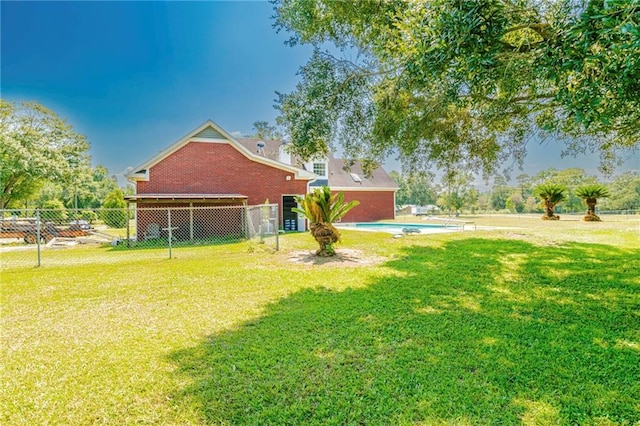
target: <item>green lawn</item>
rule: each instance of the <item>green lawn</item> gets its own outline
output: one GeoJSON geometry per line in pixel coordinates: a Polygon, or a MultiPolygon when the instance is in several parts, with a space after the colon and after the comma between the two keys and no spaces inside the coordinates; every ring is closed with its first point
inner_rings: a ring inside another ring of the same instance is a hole
{"type": "Polygon", "coordinates": [[[357,266],[344,261],[317,265],[290,262],[291,252],[316,249],[308,233],[281,236],[281,252],[273,253],[254,243],[175,249],[173,259],[166,259],[166,249],[125,252],[101,248],[58,250],[46,267],[2,270],[2,380],[0,384],[0,424],[272,424],[547,424],[638,425],[640,418],[640,221],[608,219],[604,223],[552,222],[520,218],[476,218],[480,226],[505,226],[499,229],[394,238],[387,234],[346,231],[340,248],[353,249],[381,260],[378,264],[357,266]]]}

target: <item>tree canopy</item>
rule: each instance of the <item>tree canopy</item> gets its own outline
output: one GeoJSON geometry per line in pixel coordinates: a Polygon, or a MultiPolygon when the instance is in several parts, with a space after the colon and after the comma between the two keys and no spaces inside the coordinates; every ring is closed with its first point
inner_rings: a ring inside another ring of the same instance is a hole
{"type": "Polygon", "coordinates": [[[79,169],[89,169],[89,145],[84,136],[76,133],[68,123],[53,112],[39,104],[34,102],[13,103],[0,99],[0,157],[2,166],[0,170],[0,209],[10,207],[17,202],[30,198],[47,180],[62,183],[72,183],[79,169]]]}
{"type": "Polygon", "coordinates": [[[612,210],[640,209],[640,174],[637,172],[625,172],[614,179],[608,186],[611,193],[609,200],[607,200],[607,207],[612,210]]]}
{"type": "Polygon", "coordinates": [[[494,0],[460,1],[456,0],[353,2],[325,0],[274,0],[276,29],[291,31],[290,44],[307,43],[316,46],[313,56],[299,71],[301,80],[292,93],[277,95],[278,123],[286,129],[290,149],[306,159],[340,145],[348,158],[362,160],[365,168],[375,167],[382,158],[397,152],[409,170],[435,166],[444,170],[456,165],[492,173],[509,159],[522,163],[528,142],[533,138],[552,137],[564,143],[566,153],[595,152],[600,155],[602,170],[610,170],[620,150],[636,149],[640,140],[640,0],[494,0]],[[333,45],[342,52],[339,57],[326,47],[333,45]]]}
{"type": "Polygon", "coordinates": [[[44,202],[51,199],[58,199],[68,208],[92,209],[100,207],[108,194],[119,187],[115,176],[110,176],[107,168],[101,165],[98,165],[92,168],[82,167],[76,168],[72,179],[66,182],[46,181],[39,191],[31,198],[24,198],[20,200],[23,203],[28,203],[42,208],[44,202]]]}
{"type": "Polygon", "coordinates": [[[404,176],[395,171],[391,171],[390,176],[399,187],[396,193],[396,205],[409,205],[411,204],[419,206],[435,205],[437,200],[439,187],[433,184],[434,177],[433,174],[423,173],[417,173],[404,176]]]}
{"type": "Polygon", "coordinates": [[[283,136],[278,130],[276,126],[270,125],[268,121],[257,121],[253,123],[253,133],[247,136],[256,139],[277,140],[281,140],[283,136]]]}

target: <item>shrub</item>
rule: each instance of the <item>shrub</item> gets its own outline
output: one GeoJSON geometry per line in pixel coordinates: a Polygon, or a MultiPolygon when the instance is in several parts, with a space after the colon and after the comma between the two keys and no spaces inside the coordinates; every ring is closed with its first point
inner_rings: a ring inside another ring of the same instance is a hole
{"type": "Polygon", "coordinates": [[[62,201],[56,199],[52,199],[44,202],[42,206],[44,210],[42,214],[42,220],[46,222],[47,221],[51,221],[57,223],[61,223],[68,219],[68,214],[66,209],[62,201]]]}
{"type": "Polygon", "coordinates": [[[83,210],[79,212],[79,218],[86,221],[90,224],[94,224],[93,223],[98,220],[98,216],[94,211],[88,210],[83,210]]]}
{"type": "Polygon", "coordinates": [[[122,190],[118,188],[109,193],[105,198],[102,205],[101,215],[102,219],[107,226],[115,228],[121,228],[125,227],[127,222],[126,209],[126,204],[122,190]]]}

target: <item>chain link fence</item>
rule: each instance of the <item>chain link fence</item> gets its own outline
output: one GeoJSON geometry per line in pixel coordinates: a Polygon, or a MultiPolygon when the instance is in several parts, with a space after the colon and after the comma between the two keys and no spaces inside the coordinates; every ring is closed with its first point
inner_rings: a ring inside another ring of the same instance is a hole
{"type": "MultiPolygon", "coordinates": [[[[636,221],[640,216],[640,210],[602,210],[596,209],[596,215],[603,217],[608,217],[607,220],[624,221],[636,221]]],[[[503,210],[505,211],[477,211],[473,213],[464,212],[463,214],[474,216],[489,216],[513,218],[540,218],[543,214],[542,212],[532,213],[520,213],[513,211],[503,210]]],[[[559,210],[555,210],[555,213],[559,214],[563,218],[571,218],[574,220],[579,220],[586,215],[586,209],[578,212],[563,212],[559,210]]]]}
{"type": "Polygon", "coordinates": [[[47,265],[49,258],[52,263],[58,263],[60,249],[77,249],[73,256],[64,256],[70,263],[88,253],[78,249],[89,247],[100,247],[109,252],[147,250],[149,257],[172,257],[175,251],[188,247],[226,244],[250,240],[259,242],[274,250],[279,250],[279,210],[277,204],[266,204],[255,206],[156,207],[133,206],[121,209],[84,209],[80,210],[66,209],[22,209],[0,210],[0,268],[47,265]]]}

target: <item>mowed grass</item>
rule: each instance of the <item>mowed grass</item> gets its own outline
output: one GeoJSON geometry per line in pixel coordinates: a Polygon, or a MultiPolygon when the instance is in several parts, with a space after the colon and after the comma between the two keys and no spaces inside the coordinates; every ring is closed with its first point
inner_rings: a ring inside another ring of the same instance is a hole
{"type": "Polygon", "coordinates": [[[447,234],[413,235],[397,239],[388,234],[345,231],[341,248],[359,250],[380,263],[359,265],[342,262],[313,265],[289,261],[293,251],[316,249],[308,233],[282,236],[280,253],[251,243],[174,250],[174,259],[166,259],[166,250],[123,252],[100,248],[56,250],[56,258],[44,267],[2,270],[2,368],[0,424],[32,424],[556,424],[631,425],[640,423],[640,223],[637,219],[585,224],[577,221],[543,222],[537,219],[476,218],[479,225],[505,227],[447,234]]]}

